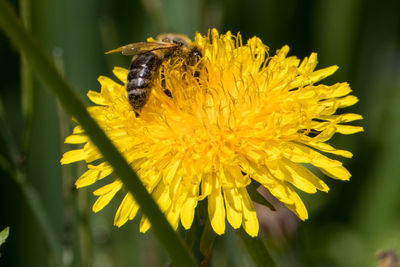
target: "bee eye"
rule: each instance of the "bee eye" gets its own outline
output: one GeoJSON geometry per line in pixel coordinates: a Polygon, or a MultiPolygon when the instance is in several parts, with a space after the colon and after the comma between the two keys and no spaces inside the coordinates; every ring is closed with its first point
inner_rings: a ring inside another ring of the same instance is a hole
{"type": "Polygon", "coordinates": [[[183,42],[174,40],[173,43],[177,44],[179,46],[183,46],[183,42]]]}

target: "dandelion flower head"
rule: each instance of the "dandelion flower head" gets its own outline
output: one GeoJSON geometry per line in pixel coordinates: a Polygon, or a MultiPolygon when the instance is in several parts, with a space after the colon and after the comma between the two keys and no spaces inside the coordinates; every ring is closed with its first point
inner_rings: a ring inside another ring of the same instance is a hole
{"type": "MultiPolygon", "coordinates": [[[[114,73],[119,82],[100,75],[101,92],[89,91],[88,96],[95,105],[87,109],[130,164],[175,229],[181,224],[186,230],[191,227],[198,202],[206,200],[209,219],[213,229],[218,234],[224,233],[226,219],[234,229],[242,226],[250,236],[257,236],[259,228],[256,212],[246,187],[254,180],[264,187],[302,220],[308,219],[307,210],[295,189],[310,193],[329,190],[328,186],[304,165],[314,166],[333,179],[348,180],[351,175],[340,162],[327,156],[331,154],[349,158],[353,156],[349,151],[336,149],[327,143],[335,133],[350,134],[362,131],[362,127],[345,124],[363,118],[357,114],[348,113],[337,115],[336,110],[355,104],[358,100],[350,94],[351,90],[347,83],[337,83],[333,85],[319,84],[320,80],[331,75],[337,70],[336,65],[315,71],[318,56],[314,53],[302,60],[288,55],[289,47],[285,45],[272,56],[268,56],[268,47],[256,36],[243,43],[240,34],[220,34],[213,28],[206,36],[196,34],[194,44],[202,49],[202,58],[197,65],[183,67],[181,61],[165,63],[163,67],[163,75],[156,78],[148,101],[137,118],[129,103],[126,94],[127,69],[116,67],[114,73]],[[167,96],[164,92],[167,87],[173,97],[167,96]]],[[[82,160],[87,163],[88,169],[75,183],[78,188],[88,186],[112,174],[112,169],[78,125],[64,142],[72,144],[80,144],[81,148],[66,152],[61,160],[62,165],[82,160]]],[[[123,184],[116,176],[113,181],[95,190],[94,195],[99,196],[92,209],[97,212],[104,208],[119,191],[123,191],[123,184]]],[[[139,207],[130,193],[126,193],[116,213],[114,224],[120,227],[137,215],[139,207]]],[[[146,217],[142,217],[139,231],[146,232],[151,224],[146,217]]]]}

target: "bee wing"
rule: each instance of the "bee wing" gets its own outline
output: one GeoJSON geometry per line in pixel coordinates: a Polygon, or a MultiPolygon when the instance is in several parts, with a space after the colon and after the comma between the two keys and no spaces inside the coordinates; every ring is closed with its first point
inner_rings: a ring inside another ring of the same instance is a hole
{"type": "Polygon", "coordinates": [[[136,55],[156,50],[173,48],[178,46],[177,44],[165,42],[141,42],[139,43],[134,43],[123,46],[116,49],[111,50],[105,53],[106,54],[122,52],[122,54],[128,56],[132,55],[136,55]]]}

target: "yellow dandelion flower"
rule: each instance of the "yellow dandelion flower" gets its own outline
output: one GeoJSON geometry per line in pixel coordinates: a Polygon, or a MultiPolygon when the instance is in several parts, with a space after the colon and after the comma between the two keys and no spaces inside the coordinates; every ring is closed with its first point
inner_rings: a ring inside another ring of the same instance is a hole
{"type": "MultiPolygon", "coordinates": [[[[259,228],[255,210],[246,187],[253,179],[266,188],[302,220],[308,219],[307,211],[295,188],[308,193],[329,190],[328,186],[303,165],[313,165],[330,177],[341,180],[349,180],[350,174],[339,161],[329,158],[326,154],[332,154],[350,158],[352,154],[348,151],[336,149],[327,143],[335,133],[350,134],[362,131],[362,127],[344,124],[362,118],[359,114],[335,114],[337,109],[351,106],[358,101],[356,97],[348,94],[352,91],[347,83],[338,83],[329,86],[317,83],[322,79],[333,74],[337,69],[336,65],[315,71],[318,56],[314,53],[301,61],[293,56],[288,57],[289,47],[284,45],[274,56],[268,57],[268,47],[256,36],[243,45],[240,34],[234,36],[229,32],[220,35],[214,28],[207,37],[197,33],[194,42],[202,51],[202,58],[199,64],[184,71],[180,61],[163,65],[165,84],[161,82],[161,75],[155,79],[149,100],[137,118],[129,103],[126,94],[127,69],[115,68],[114,72],[120,83],[103,76],[99,77],[101,92],[89,91],[88,96],[96,105],[88,108],[91,115],[97,121],[133,168],[175,229],[181,224],[186,230],[191,227],[198,202],[207,199],[208,214],[212,227],[217,234],[224,234],[226,218],[233,228],[243,227],[250,236],[257,236],[259,228]],[[169,98],[164,92],[166,87],[173,96],[169,98]],[[190,75],[194,70],[200,75],[190,75]]],[[[88,186],[112,174],[112,169],[85,134],[80,126],[76,126],[72,134],[64,142],[72,144],[83,144],[83,148],[66,152],[61,160],[62,165],[85,159],[89,169],[75,182],[78,188],[88,186]]],[[[94,191],[98,198],[92,208],[96,212],[102,210],[123,187],[122,181],[116,180],[94,191]]],[[[115,225],[120,226],[135,217],[140,207],[128,192],[115,214],[115,225]]],[[[149,221],[143,216],[139,231],[146,232],[150,226],[149,221]]]]}

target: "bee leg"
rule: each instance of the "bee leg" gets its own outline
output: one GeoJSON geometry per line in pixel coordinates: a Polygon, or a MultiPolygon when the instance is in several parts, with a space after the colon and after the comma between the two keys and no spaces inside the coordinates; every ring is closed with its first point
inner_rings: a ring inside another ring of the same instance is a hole
{"type": "Polygon", "coordinates": [[[164,92],[168,97],[172,98],[172,94],[170,90],[169,89],[165,89],[164,92]]]}
{"type": "MultiPolygon", "coordinates": [[[[189,65],[194,66],[197,64],[198,64],[202,57],[202,54],[199,48],[197,47],[193,47],[189,54],[188,63],[189,65]]],[[[193,76],[194,78],[199,78],[200,74],[200,71],[196,70],[195,72],[194,70],[193,76]]],[[[198,80],[200,79],[196,79],[198,80]]]]}
{"type": "Polygon", "coordinates": [[[161,84],[162,88],[165,88],[163,91],[168,97],[172,98],[172,94],[170,90],[168,89],[166,89],[166,85],[164,70],[163,66],[161,66],[161,84]]]}

